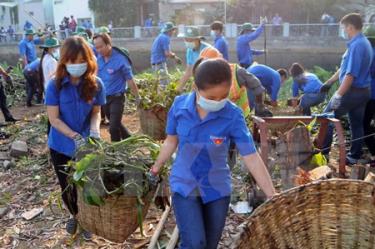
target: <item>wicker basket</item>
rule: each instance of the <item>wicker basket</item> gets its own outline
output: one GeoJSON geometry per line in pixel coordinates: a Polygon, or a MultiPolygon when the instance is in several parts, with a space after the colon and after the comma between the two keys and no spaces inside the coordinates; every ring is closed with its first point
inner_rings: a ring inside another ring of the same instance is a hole
{"type": "Polygon", "coordinates": [[[148,110],[139,109],[140,122],[141,128],[143,133],[151,137],[156,140],[162,140],[166,138],[165,132],[167,115],[167,111],[164,107],[160,106],[154,106],[152,109],[148,110]]]}
{"type": "Polygon", "coordinates": [[[335,179],[326,181],[317,182],[289,190],[260,206],[243,226],[242,231],[236,238],[233,248],[248,249],[311,249],[335,248],[342,249],[375,249],[375,199],[374,195],[375,185],[360,181],[335,179]]]}
{"type": "MultiPolygon", "coordinates": [[[[78,198],[77,202],[79,211],[78,216],[78,220],[82,228],[104,238],[117,243],[123,243],[139,226],[138,218],[137,197],[131,197],[123,195],[121,196],[110,196],[105,199],[105,205],[98,207],[86,204],[83,200],[82,191],[77,190],[78,198]]],[[[155,191],[150,191],[143,199],[144,205],[142,207],[143,219],[146,215],[155,191]]]]}

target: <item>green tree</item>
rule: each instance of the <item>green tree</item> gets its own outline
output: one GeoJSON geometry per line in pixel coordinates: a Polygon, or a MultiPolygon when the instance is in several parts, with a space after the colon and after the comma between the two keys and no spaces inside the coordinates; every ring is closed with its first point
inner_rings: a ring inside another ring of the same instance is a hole
{"type": "Polygon", "coordinates": [[[89,6],[90,10],[94,12],[96,19],[95,17],[96,26],[106,25],[112,20],[115,26],[122,26],[124,27],[129,26],[140,25],[139,21],[140,19],[139,14],[139,10],[141,3],[142,5],[142,0],[104,0],[106,1],[100,0],[89,0],[89,6]]]}

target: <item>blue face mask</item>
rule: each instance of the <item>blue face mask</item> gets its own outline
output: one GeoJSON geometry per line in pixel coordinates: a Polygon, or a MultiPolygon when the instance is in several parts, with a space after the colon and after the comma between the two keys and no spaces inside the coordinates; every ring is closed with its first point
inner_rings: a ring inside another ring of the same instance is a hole
{"type": "Polygon", "coordinates": [[[216,32],[213,30],[211,30],[210,35],[212,39],[216,39],[216,32]]]}
{"type": "Polygon", "coordinates": [[[66,67],[67,70],[70,75],[74,77],[80,77],[85,74],[85,73],[87,70],[87,63],[82,63],[80,64],[67,64],[66,67]]]}
{"type": "Polygon", "coordinates": [[[219,111],[224,108],[228,100],[227,98],[223,99],[224,100],[218,101],[210,100],[205,98],[199,94],[198,104],[201,108],[208,112],[215,112],[219,111]]]}

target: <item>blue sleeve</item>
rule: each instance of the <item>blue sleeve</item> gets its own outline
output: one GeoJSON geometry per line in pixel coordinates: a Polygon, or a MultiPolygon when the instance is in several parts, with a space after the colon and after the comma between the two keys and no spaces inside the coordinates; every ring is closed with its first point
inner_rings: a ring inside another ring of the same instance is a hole
{"type": "Polygon", "coordinates": [[[168,51],[170,51],[170,39],[165,38],[165,39],[162,40],[162,48],[164,52],[164,53],[168,51]]]}
{"type": "Polygon", "coordinates": [[[38,38],[40,37],[36,38],[33,40],[35,45],[39,45],[43,43],[42,42],[40,38],[38,38]]]}
{"type": "Polygon", "coordinates": [[[106,97],[105,88],[103,82],[102,83],[101,79],[97,78],[97,82],[99,86],[99,90],[96,96],[96,98],[94,104],[94,105],[98,106],[102,106],[106,104],[106,97]]]}
{"type": "Polygon", "coordinates": [[[174,102],[171,107],[168,113],[167,119],[166,132],[167,135],[177,135],[177,121],[175,115],[176,103],[176,99],[178,98],[175,98],[174,102]]]}
{"type": "Polygon", "coordinates": [[[25,56],[26,54],[26,46],[24,42],[21,42],[19,45],[19,52],[21,56],[25,56]]]}
{"type": "Polygon", "coordinates": [[[346,70],[346,75],[350,75],[354,77],[354,78],[358,78],[360,75],[361,71],[362,61],[364,57],[364,47],[362,46],[356,46],[349,52],[348,57],[348,64],[346,70]]]}
{"type": "Polygon", "coordinates": [[[191,66],[194,65],[193,51],[191,49],[187,49],[186,56],[186,61],[187,65],[191,66]]]}
{"type": "Polygon", "coordinates": [[[126,58],[122,58],[124,59],[124,62],[121,68],[121,70],[123,77],[126,81],[133,79],[133,75],[131,66],[130,65],[130,64],[126,58]]]}
{"type": "Polygon", "coordinates": [[[50,106],[58,106],[59,104],[59,91],[56,87],[56,82],[53,80],[52,80],[47,84],[47,88],[45,92],[45,105],[50,106]]]}
{"type": "Polygon", "coordinates": [[[256,39],[263,33],[265,25],[263,24],[261,25],[253,32],[245,35],[245,39],[247,43],[248,43],[256,39]]]}
{"type": "Polygon", "coordinates": [[[272,92],[271,93],[271,100],[273,101],[277,101],[278,97],[279,89],[280,91],[280,86],[281,84],[280,79],[276,79],[276,77],[273,81],[271,88],[272,92]]]}
{"type": "Polygon", "coordinates": [[[298,85],[294,80],[292,87],[292,93],[293,97],[298,97],[299,93],[299,89],[298,85]]]}
{"type": "Polygon", "coordinates": [[[251,49],[252,54],[255,55],[260,55],[264,54],[264,51],[261,50],[251,49]]]}
{"type": "Polygon", "coordinates": [[[237,149],[238,149],[241,156],[244,156],[256,153],[256,150],[252,136],[250,133],[245,121],[243,114],[242,113],[235,116],[238,116],[233,121],[233,125],[230,132],[231,140],[235,142],[237,149]]]}

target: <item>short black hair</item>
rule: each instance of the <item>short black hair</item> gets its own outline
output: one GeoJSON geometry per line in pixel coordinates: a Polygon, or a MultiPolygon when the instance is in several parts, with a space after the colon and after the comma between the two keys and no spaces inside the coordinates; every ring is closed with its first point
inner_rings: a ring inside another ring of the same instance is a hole
{"type": "Polygon", "coordinates": [[[277,70],[280,75],[281,76],[287,78],[288,78],[288,71],[286,69],[282,68],[277,70]]]}
{"type": "Polygon", "coordinates": [[[304,67],[299,63],[293,63],[289,70],[291,75],[293,76],[291,77],[296,77],[304,73],[305,71],[304,67]]]}
{"type": "Polygon", "coordinates": [[[221,32],[223,31],[224,27],[223,23],[220,21],[214,21],[210,26],[211,29],[214,30],[219,30],[221,32]]]}
{"type": "Polygon", "coordinates": [[[340,23],[344,25],[348,25],[350,24],[354,26],[357,30],[362,30],[363,26],[363,20],[360,14],[356,13],[351,13],[346,15],[341,19],[340,23]]]}
{"type": "Polygon", "coordinates": [[[199,90],[204,90],[214,86],[219,85],[223,83],[227,83],[230,87],[232,80],[232,74],[231,69],[229,65],[225,60],[221,59],[206,59],[200,58],[195,64],[193,68],[193,72],[194,76],[195,84],[199,90]]]}

